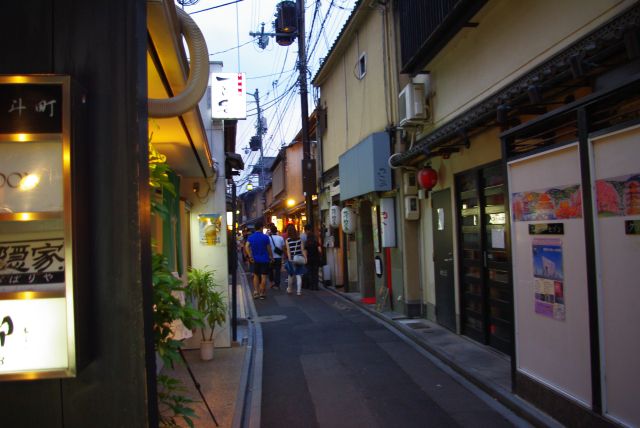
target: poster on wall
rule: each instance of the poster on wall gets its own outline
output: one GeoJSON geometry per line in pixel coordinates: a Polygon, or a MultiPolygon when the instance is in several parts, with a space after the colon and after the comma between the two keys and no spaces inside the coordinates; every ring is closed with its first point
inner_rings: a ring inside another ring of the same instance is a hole
{"type": "Polygon", "coordinates": [[[535,312],[540,315],[558,320],[565,320],[564,282],[562,241],[559,239],[534,239],[532,245],[535,298],[535,312]]]}
{"type": "Polygon", "coordinates": [[[220,245],[221,241],[222,221],[222,214],[198,214],[199,233],[200,243],[204,245],[211,246],[220,245]]]}
{"type": "Polygon", "coordinates": [[[623,216],[640,215],[640,173],[629,175],[597,180],[596,183],[596,193],[598,216],[603,217],[623,216]]]}
{"type": "Polygon", "coordinates": [[[582,218],[581,186],[577,184],[569,186],[559,187],[541,190],[520,192],[512,194],[512,209],[514,221],[532,221],[582,218]]]}

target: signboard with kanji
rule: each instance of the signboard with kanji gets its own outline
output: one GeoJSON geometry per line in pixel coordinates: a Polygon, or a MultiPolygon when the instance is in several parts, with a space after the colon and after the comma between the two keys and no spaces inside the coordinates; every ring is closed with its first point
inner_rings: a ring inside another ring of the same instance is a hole
{"type": "Polygon", "coordinates": [[[76,375],[74,285],[72,233],[73,227],[71,171],[73,160],[70,137],[70,78],[66,76],[0,76],[0,381],[71,377],[76,375]]]}

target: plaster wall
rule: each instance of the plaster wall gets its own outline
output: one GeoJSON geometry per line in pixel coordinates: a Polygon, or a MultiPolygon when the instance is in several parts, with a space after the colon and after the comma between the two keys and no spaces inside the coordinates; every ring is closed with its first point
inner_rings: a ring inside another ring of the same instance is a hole
{"type": "Polygon", "coordinates": [[[327,128],[322,140],[323,171],[326,171],[337,165],[339,156],[372,133],[384,130],[389,121],[387,112],[388,104],[385,99],[385,87],[383,38],[384,36],[383,15],[376,9],[362,12],[368,14],[350,40],[348,45],[334,65],[327,78],[321,85],[323,106],[327,107],[327,128]],[[357,78],[359,58],[362,53],[366,53],[366,74],[361,79],[357,78]]]}
{"type": "Polygon", "coordinates": [[[554,55],[590,31],[596,28],[635,2],[634,0],[566,0],[560,1],[548,0],[490,1],[479,13],[474,21],[479,23],[479,27],[462,29],[426,68],[431,74],[434,91],[432,102],[435,125],[444,123],[476,103],[487,97],[522,75],[528,70],[554,55]]]}
{"type": "Polygon", "coordinates": [[[285,199],[291,198],[294,200],[296,205],[303,201],[304,197],[302,187],[302,168],[303,150],[302,143],[296,143],[286,149],[286,163],[284,179],[285,181],[285,199]]]}
{"type": "MultiPolygon", "coordinates": [[[[181,195],[185,195],[191,205],[191,210],[189,219],[191,258],[192,266],[198,268],[207,268],[215,271],[215,280],[220,286],[219,290],[223,292],[227,303],[229,303],[228,277],[229,273],[228,266],[226,210],[225,185],[224,176],[219,176],[213,184],[212,189],[206,197],[197,197],[191,190],[195,181],[200,183],[200,195],[204,195],[204,189],[208,188],[207,180],[200,178],[184,178],[181,182],[181,195]],[[200,243],[199,235],[198,214],[218,214],[222,216],[222,224],[219,244],[211,246],[200,243]]],[[[214,125],[207,125],[212,156],[216,159],[224,159],[223,128],[214,125]]],[[[215,327],[214,342],[217,347],[229,347],[231,342],[230,321],[230,315],[228,314],[226,323],[221,327],[215,327]]],[[[191,340],[186,342],[187,347],[199,347],[200,336],[198,331],[191,340]]]]}

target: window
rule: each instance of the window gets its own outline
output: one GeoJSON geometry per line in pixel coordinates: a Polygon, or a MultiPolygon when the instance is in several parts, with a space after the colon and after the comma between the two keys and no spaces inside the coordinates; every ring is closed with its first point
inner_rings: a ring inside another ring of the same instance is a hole
{"type": "Polygon", "coordinates": [[[358,61],[357,72],[357,77],[359,80],[363,79],[366,74],[366,54],[364,51],[360,56],[358,61]]]}

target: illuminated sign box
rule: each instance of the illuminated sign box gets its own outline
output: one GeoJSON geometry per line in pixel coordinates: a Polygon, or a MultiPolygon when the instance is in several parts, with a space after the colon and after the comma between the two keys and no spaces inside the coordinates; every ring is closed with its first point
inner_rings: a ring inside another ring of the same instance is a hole
{"type": "Polygon", "coordinates": [[[0,76],[0,380],[11,380],[71,377],[76,375],[76,363],[73,280],[70,120],[70,79],[66,76],[0,76]]]}
{"type": "Polygon", "coordinates": [[[211,107],[212,115],[212,119],[246,119],[246,82],[244,73],[211,73],[211,89],[212,103],[211,107]]]}

